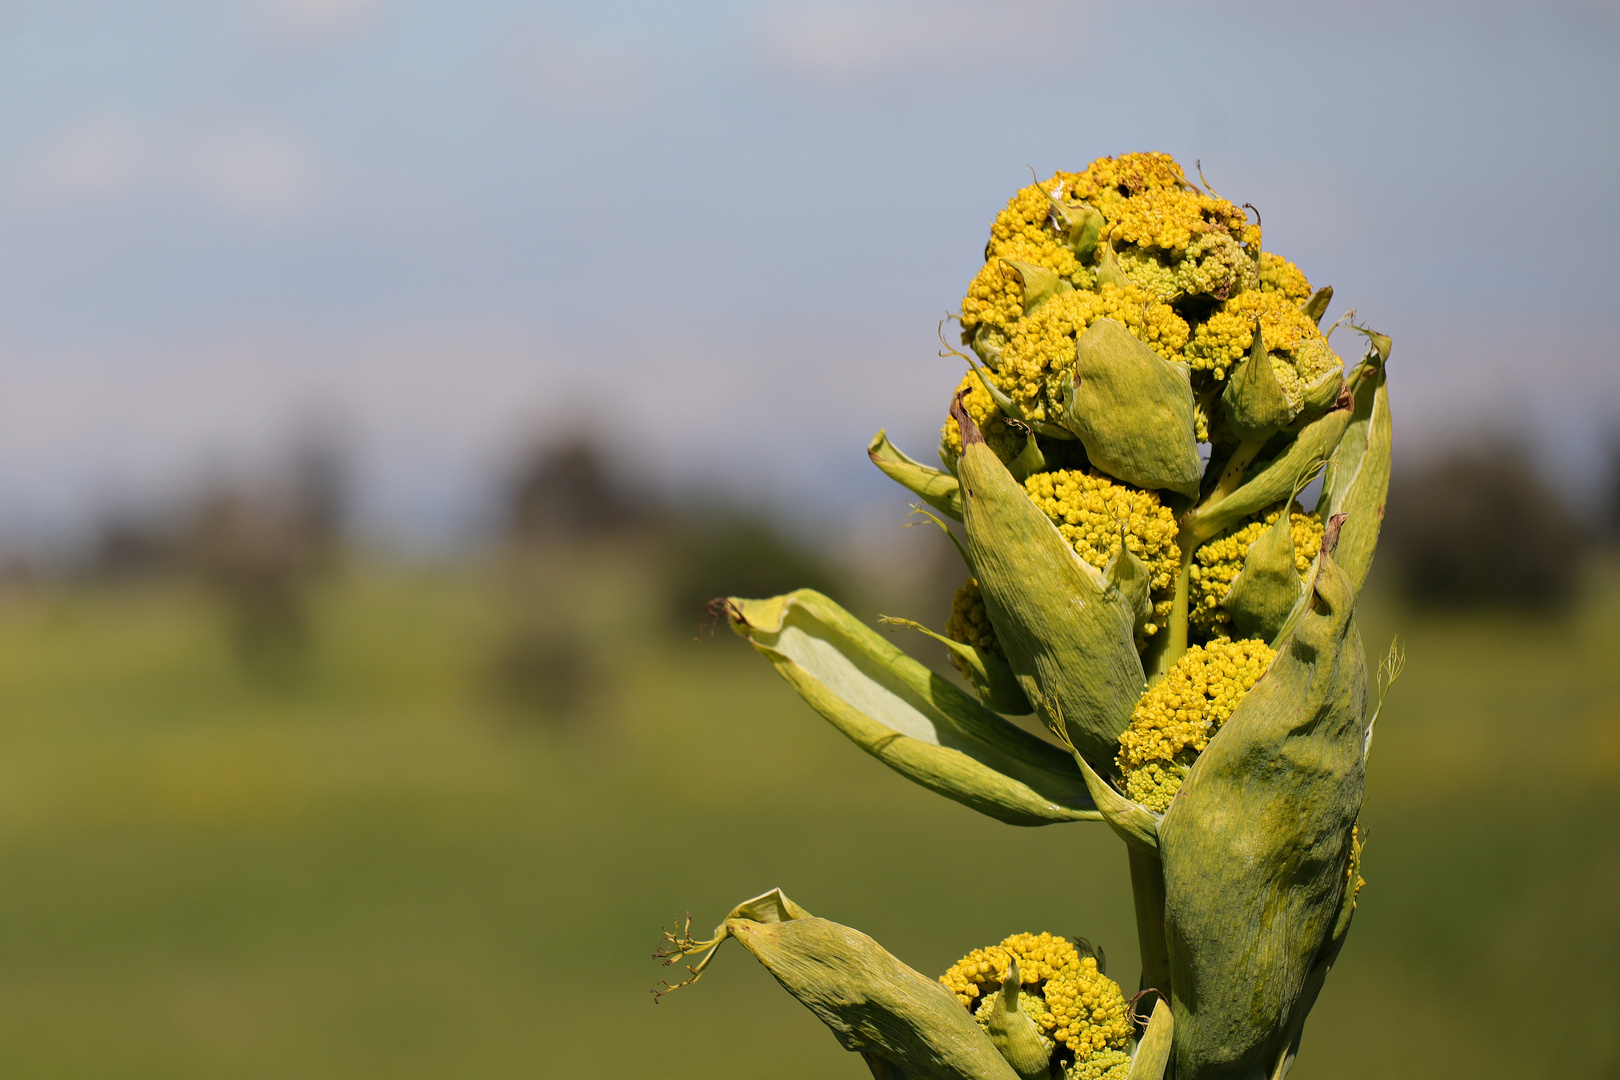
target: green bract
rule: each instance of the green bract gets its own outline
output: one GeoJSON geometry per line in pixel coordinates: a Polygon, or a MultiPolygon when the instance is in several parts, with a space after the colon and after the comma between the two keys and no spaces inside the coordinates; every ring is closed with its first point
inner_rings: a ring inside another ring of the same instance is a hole
{"type": "MultiPolygon", "coordinates": [[[[670,957],[703,954],[690,973],[700,975],[721,940],[734,936],[882,1079],[1282,1080],[1298,1052],[1305,1020],[1345,940],[1361,883],[1357,823],[1373,719],[1354,603],[1373,561],[1390,476],[1389,338],[1353,324],[1370,345],[1349,373],[1319,328],[1334,293],[1270,250],[1244,209],[1192,183],[1166,154],[1128,154],[1023,187],[999,214],[959,316],[968,370],[941,377],[937,397],[954,382],[936,470],[904,454],[879,431],[867,451],[880,469],[945,518],[966,566],[949,623],[938,631],[900,617],[883,619],[940,640],[971,692],[939,675],[817,592],[723,602],[730,622],[825,719],[901,776],[987,815],[1018,826],[1102,820],[1127,843],[1144,992],[1156,991],[1149,1020],[1102,970],[1102,950],[1027,931],[967,954],[936,983],[908,969],[862,934],[807,914],[776,891],[737,907],[707,942],[672,936],[670,957]],[[1005,719],[1032,711],[1052,734],[1043,740],[1005,719]],[[1313,509],[1295,502],[1318,475],[1323,486],[1313,509]]],[[[1393,646],[1379,683],[1386,691],[1403,660],[1393,646]]]]}

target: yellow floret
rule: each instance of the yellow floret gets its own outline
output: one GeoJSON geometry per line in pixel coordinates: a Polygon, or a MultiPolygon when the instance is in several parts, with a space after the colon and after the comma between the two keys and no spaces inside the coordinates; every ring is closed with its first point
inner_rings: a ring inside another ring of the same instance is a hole
{"type": "Polygon", "coordinates": [[[1160,682],[1143,694],[1121,739],[1117,763],[1124,774],[1126,792],[1135,801],[1160,814],[1167,810],[1192,762],[1268,667],[1275,654],[1263,640],[1219,641],[1190,648],[1160,682]]]}
{"type": "MultiPolygon", "coordinates": [[[[1221,604],[1242,569],[1249,548],[1278,517],[1284,507],[1280,503],[1249,518],[1199,547],[1195,552],[1189,573],[1189,623],[1193,630],[1212,638],[1229,637],[1230,617],[1221,604]]],[[[1303,575],[1320,550],[1324,529],[1319,514],[1304,512],[1297,502],[1290,507],[1290,522],[1297,570],[1303,575]]]]}
{"type": "Polygon", "coordinates": [[[939,980],[978,1016],[984,1000],[997,992],[1013,958],[1018,961],[1021,989],[1019,1009],[1028,1012],[1042,1034],[1074,1054],[1077,1060],[1086,1060],[1103,1051],[1124,1050],[1130,1033],[1124,1000],[1118,984],[1099,972],[1095,958],[1082,956],[1066,939],[1046,933],[1037,935],[1027,933],[1010,936],[997,946],[975,950],[951,967],[939,980]]]}
{"type": "Polygon", "coordinates": [[[1295,302],[1302,302],[1310,297],[1313,290],[1302,271],[1293,263],[1269,251],[1262,251],[1259,270],[1259,288],[1265,292],[1276,292],[1295,302]]]}
{"type": "Polygon", "coordinates": [[[1180,559],[1175,516],[1155,492],[1141,490],[1098,474],[1091,475],[1075,470],[1062,469],[1029,475],[1023,483],[1031,499],[1053,522],[1083,560],[1102,570],[1120,550],[1122,528],[1126,546],[1147,566],[1150,576],[1150,598],[1154,605],[1152,620],[1143,627],[1144,636],[1153,636],[1169,617],[1180,559]]]}
{"type": "Polygon", "coordinates": [[[1225,378],[1231,368],[1248,353],[1253,341],[1255,321],[1259,320],[1265,346],[1284,391],[1297,408],[1304,384],[1325,372],[1333,364],[1343,364],[1323,339],[1314,322],[1285,293],[1250,290],[1233,297],[1194,330],[1185,351],[1186,360],[1194,369],[1211,371],[1216,379],[1225,378]]]}
{"type": "Polygon", "coordinates": [[[1065,1080],[1125,1080],[1129,1076],[1131,1057],[1122,1050],[1109,1049],[1095,1053],[1086,1058],[1079,1058],[1063,1072],[1065,1080]]]}
{"type": "MultiPolygon", "coordinates": [[[[945,633],[948,638],[1001,658],[1006,659],[998,644],[984,604],[979,584],[976,579],[970,578],[954,592],[952,612],[946,624],[945,633]]],[[[951,659],[956,662],[954,652],[951,659]]]]}
{"type": "MultiPolygon", "coordinates": [[[[965,410],[979,428],[987,444],[1004,463],[1012,461],[1024,448],[1026,435],[1011,426],[988,392],[978,374],[969,370],[958,385],[956,393],[962,395],[965,410]]],[[[941,429],[940,457],[947,463],[953,463],[962,453],[960,429],[954,418],[948,416],[941,429]]],[[[997,378],[994,374],[986,372],[993,379],[997,378]]]]}
{"type": "Polygon", "coordinates": [[[1009,328],[1009,339],[999,362],[998,383],[1030,418],[1037,420],[1055,419],[1061,405],[1064,379],[1072,379],[1076,338],[1100,318],[1109,317],[1120,322],[1163,357],[1176,360],[1188,340],[1188,325],[1170,306],[1135,286],[1119,287],[1105,283],[1097,293],[1078,290],[1056,295],[1009,328]]]}

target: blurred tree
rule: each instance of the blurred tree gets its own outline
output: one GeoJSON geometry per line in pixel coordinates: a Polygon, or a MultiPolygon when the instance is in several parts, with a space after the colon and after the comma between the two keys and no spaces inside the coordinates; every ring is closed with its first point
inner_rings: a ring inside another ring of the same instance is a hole
{"type": "Polygon", "coordinates": [[[656,514],[648,498],[631,490],[618,472],[610,468],[599,449],[584,436],[575,436],[559,444],[537,446],[516,472],[507,497],[506,529],[509,539],[520,545],[620,535],[649,523],[656,514]]]}
{"type": "Polygon", "coordinates": [[[1504,605],[1530,609],[1559,609],[1571,600],[1580,581],[1590,533],[1560,497],[1537,472],[1524,445],[1497,438],[1476,448],[1458,449],[1414,473],[1393,477],[1382,553],[1394,567],[1400,589],[1416,602],[1452,605],[1504,605]]]}

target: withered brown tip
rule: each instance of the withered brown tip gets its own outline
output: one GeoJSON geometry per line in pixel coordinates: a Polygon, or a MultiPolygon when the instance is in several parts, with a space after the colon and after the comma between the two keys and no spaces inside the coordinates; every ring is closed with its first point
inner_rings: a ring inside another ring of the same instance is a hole
{"type": "Polygon", "coordinates": [[[1324,530],[1322,545],[1322,550],[1328,554],[1332,554],[1338,542],[1341,528],[1348,515],[1343,513],[1339,513],[1331,516],[1324,530]]]}
{"type": "Polygon", "coordinates": [[[971,416],[967,413],[964,403],[964,395],[960,392],[953,397],[950,410],[951,417],[958,423],[962,443],[965,449],[968,445],[984,442],[983,436],[971,416]]]}

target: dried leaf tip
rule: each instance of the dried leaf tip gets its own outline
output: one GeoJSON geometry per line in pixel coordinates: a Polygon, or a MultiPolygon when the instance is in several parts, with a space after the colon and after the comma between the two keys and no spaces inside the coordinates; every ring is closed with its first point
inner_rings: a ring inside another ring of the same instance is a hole
{"type": "Polygon", "coordinates": [[[958,393],[952,400],[950,411],[952,418],[957,422],[964,450],[969,444],[983,443],[984,439],[977,425],[967,411],[963,399],[964,394],[958,393]]]}

